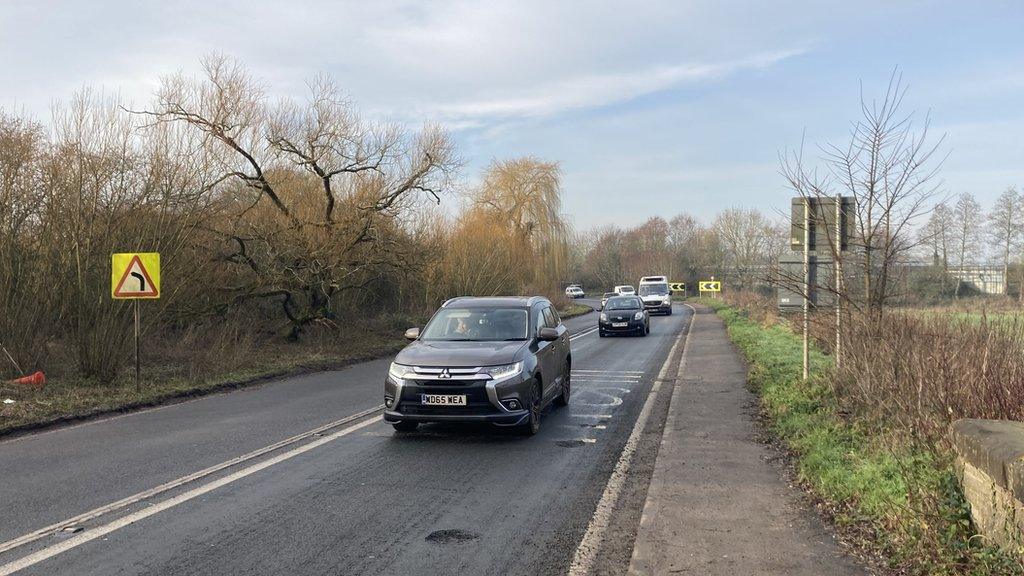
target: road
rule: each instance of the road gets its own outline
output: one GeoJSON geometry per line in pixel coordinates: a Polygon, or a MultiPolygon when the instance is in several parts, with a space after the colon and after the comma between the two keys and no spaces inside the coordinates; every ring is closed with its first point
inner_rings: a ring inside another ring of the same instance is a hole
{"type": "Polygon", "coordinates": [[[374,410],[379,407],[388,358],[339,370],[287,379],[264,385],[0,442],[0,543],[0,573],[29,574],[566,574],[583,540],[589,553],[586,564],[592,573],[625,573],[672,389],[671,379],[655,384],[671,350],[677,359],[690,317],[688,308],[677,305],[674,316],[653,318],[650,337],[597,338],[594,313],[566,321],[573,336],[574,394],[569,408],[547,410],[539,435],[527,438],[483,427],[431,425],[412,435],[396,435],[374,410]],[[99,507],[96,517],[77,520],[68,529],[33,532],[99,507]],[[115,502],[171,482],[148,497],[119,506],[115,502]],[[625,445],[636,451],[624,476],[620,458],[625,445]],[[613,507],[604,511],[607,525],[593,521],[599,502],[613,507]],[[211,467],[199,477],[172,482],[211,467]],[[633,430],[643,410],[643,427],[633,430]],[[609,502],[609,486],[618,488],[609,502]]]}

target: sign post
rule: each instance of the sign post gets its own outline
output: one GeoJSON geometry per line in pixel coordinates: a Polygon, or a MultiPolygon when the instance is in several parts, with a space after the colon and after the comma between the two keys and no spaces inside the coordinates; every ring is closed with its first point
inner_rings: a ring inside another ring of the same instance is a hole
{"type": "Polygon", "coordinates": [[[843,199],[841,195],[837,194],[835,200],[835,228],[833,254],[834,258],[835,306],[835,365],[837,372],[841,365],[841,309],[842,277],[842,209],[843,199]]]}
{"type": "Polygon", "coordinates": [[[802,374],[803,380],[807,381],[809,377],[809,321],[810,299],[811,282],[810,281],[810,250],[809,248],[811,236],[810,231],[810,199],[804,198],[804,216],[803,221],[804,225],[803,258],[803,287],[804,291],[803,302],[803,330],[802,353],[802,363],[803,367],[802,374]]]}
{"type": "Polygon", "coordinates": [[[160,298],[160,253],[114,253],[111,260],[111,297],[116,300],[133,300],[134,316],[135,387],[137,392],[141,390],[140,317],[139,300],[160,298]]]}
{"type": "MultiPolygon", "coordinates": [[[[800,290],[785,286],[779,288],[779,309],[796,309],[794,300],[799,296],[803,315],[803,374],[805,379],[809,377],[809,328],[811,307],[825,304],[826,300],[819,296],[821,288],[832,294],[835,318],[835,339],[834,356],[837,368],[841,365],[842,339],[842,297],[843,285],[842,256],[848,250],[855,233],[856,198],[838,195],[815,197],[802,196],[792,199],[790,244],[792,251],[802,251],[803,271],[800,290]],[[820,268],[830,265],[834,280],[819,285],[820,268]]],[[[780,257],[780,271],[785,272],[789,259],[780,257]]]]}

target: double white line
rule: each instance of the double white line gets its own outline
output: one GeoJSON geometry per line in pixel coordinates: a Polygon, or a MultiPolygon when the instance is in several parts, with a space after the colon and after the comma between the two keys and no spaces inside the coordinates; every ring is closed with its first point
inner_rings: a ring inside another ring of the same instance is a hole
{"type": "MultiPolygon", "coordinates": [[[[204,484],[173,497],[100,526],[86,530],[69,539],[0,566],[0,576],[6,576],[110,533],[130,524],[168,509],[199,496],[354,432],[379,421],[375,418],[370,418],[357,423],[237,471],[231,474],[204,484]]],[[[371,409],[349,416],[210,467],[54,524],[0,544],[0,554],[119,510],[224,470],[324,433],[329,430],[348,424],[378,413],[383,410],[383,404],[371,409]]]]}

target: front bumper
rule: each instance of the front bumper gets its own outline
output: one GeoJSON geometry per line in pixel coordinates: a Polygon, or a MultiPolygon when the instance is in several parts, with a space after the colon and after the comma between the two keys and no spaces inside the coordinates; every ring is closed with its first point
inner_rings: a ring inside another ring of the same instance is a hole
{"type": "Polygon", "coordinates": [[[613,326],[613,323],[620,323],[623,321],[618,321],[618,322],[610,320],[606,322],[602,321],[599,321],[599,331],[606,333],[622,333],[637,332],[645,327],[645,321],[632,319],[626,322],[627,325],[623,327],[617,327],[613,326]]]}
{"type": "Polygon", "coordinates": [[[533,386],[533,378],[520,375],[514,378],[496,383],[488,380],[449,381],[404,379],[399,381],[388,376],[385,381],[385,404],[384,421],[394,423],[406,421],[419,423],[446,422],[488,423],[501,426],[514,426],[528,421],[529,415],[525,400],[533,386]],[[467,401],[466,406],[442,406],[422,404],[420,397],[425,394],[466,395],[467,401]],[[519,402],[519,408],[514,410],[507,408],[502,402],[513,400],[519,402]]]}
{"type": "Polygon", "coordinates": [[[672,306],[671,301],[644,301],[644,307],[647,311],[657,313],[667,313],[671,310],[672,306]]]}

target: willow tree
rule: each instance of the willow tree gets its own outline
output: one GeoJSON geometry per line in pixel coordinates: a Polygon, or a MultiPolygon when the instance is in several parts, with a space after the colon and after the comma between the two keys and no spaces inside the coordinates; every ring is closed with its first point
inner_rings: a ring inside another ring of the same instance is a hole
{"type": "Polygon", "coordinates": [[[482,183],[472,196],[472,209],[483,210],[494,218],[497,225],[510,227],[519,250],[528,256],[529,265],[525,272],[523,288],[550,291],[566,279],[569,261],[569,228],[561,212],[561,172],[557,163],[543,161],[530,157],[495,161],[485,170],[482,183]]]}

